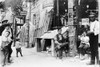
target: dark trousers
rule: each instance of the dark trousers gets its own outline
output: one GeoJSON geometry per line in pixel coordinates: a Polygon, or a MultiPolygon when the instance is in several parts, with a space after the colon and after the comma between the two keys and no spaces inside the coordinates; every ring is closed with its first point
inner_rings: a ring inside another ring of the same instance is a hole
{"type": "Polygon", "coordinates": [[[18,54],[19,52],[21,56],[23,56],[22,53],[21,48],[16,48],[16,55],[18,58],[18,54]]]}
{"type": "Polygon", "coordinates": [[[12,40],[7,46],[9,54],[8,52],[8,62],[10,62],[11,54],[12,54],[12,50],[11,46],[13,42],[12,40]]]}
{"type": "Polygon", "coordinates": [[[12,48],[10,47],[8,47],[9,52],[8,57],[8,62],[10,62],[10,60],[12,52],[12,48]]]}
{"type": "Polygon", "coordinates": [[[62,59],[63,49],[64,48],[56,48],[56,50],[57,56],[61,59],[62,59]]]}
{"type": "Polygon", "coordinates": [[[79,49],[80,43],[82,41],[78,40],[77,43],[77,50],[79,54],[80,52],[80,47],[79,49]]]}
{"type": "Polygon", "coordinates": [[[90,46],[89,48],[88,44],[84,43],[80,43],[79,49],[79,53],[83,55],[87,54],[89,50],[90,46]]]}
{"type": "Polygon", "coordinates": [[[66,52],[67,50],[67,53],[69,49],[68,44],[67,45],[63,45],[59,47],[61,48],[56,47],[56,51],[58,55],[58,56],[61,60],[63,56],[63,51],[66,52]]]}
{"type": "Polygon", "coordinates": [[[7,46],[6,46],[1,50],[2,52],[2,57],[3,55],[2,61],[2,65],[5,65],[6,63],[6,62],[8,55],[9,51],[7,46]]]}
{"type": "Polygon", "coordinates": [[[98,35],[94,35],[93,33],[91,34],[90,35],[90,45],[91,57],[91,63],[95,63],[95,57],[97,59],[97,63],[99,63],[99,59],[98,48],[98,35]]]}

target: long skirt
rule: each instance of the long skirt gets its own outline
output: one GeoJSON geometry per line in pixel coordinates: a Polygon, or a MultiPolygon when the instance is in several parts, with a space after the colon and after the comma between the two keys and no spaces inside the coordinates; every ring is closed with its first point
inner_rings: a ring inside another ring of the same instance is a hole
{"type": "Polygon", "coordinates": [[[8,48],[6,47],[3,48],[5,49],[0,49],[0,63],[1,65],[5,65],[7,60],[8,55],[9,51],[8,53],[8,48]]]}

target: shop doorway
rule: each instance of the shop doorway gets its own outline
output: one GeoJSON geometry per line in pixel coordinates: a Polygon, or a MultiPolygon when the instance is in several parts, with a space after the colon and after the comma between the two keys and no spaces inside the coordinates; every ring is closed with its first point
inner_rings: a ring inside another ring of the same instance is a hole
{"type": "Polygon", "coordinates": [[[67,24],[68,20],[68,15],[67,17],[68,13],[68,0],[54,0],[54,8],[53,19],[51,27],[53,28],[57,26],[65,26],[67,24]]]}

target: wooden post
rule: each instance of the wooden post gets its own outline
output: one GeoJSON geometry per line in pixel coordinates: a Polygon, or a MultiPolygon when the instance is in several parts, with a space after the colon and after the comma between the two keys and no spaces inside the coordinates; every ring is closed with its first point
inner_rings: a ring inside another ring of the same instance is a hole
{"type": "Polygon", "coordinates": [[[69,42],[70,52],[70,56],[75,56],[76,52],[77,52],[76,48],[75,37],[75,30],[76,30],[74,26],[73,17],[73,15],[74,11],[73,13],[74,0],[68,0],[68,25],[70,25],[69,28],[70,29],[69,32],[69,42]]]}
{"type": "Polygon", "coordinates": [[[36,38],[35,47],[36,45],[36,50],[37,52],[41,52],[41,48],[40,44],[41,46],[40,39],[38,38],[36,38]]]}
{"type": "Polygon", "coordinates": [[[12,46],[15,46],[16,38],[16,33],[15,35],[16,31],[16,26],[15,15],[13,15],[13,33],[14,41],[14,45],[12,46]]]}
{"type": "Polygon", "coordinates": [[[30,1],[26,3],[28,3],[28,14],[26,18],[28,26],[27,27],[27,48],[31,47],[30,46],[30,44],[29,41],[30,41],[29,38],[30,40],[29,35],[29,31],[30,27],[29,24],[31,20],[31,0],[28,0],[30,1]]]}
{"type": "Polygon", "coordinates": [[[54,47],[54,41],[55,40],[51,39],[51,48],[52,56],[55,56],[54,52],[55,54],[54,47]]]}
{"type": "Polygon", "coordinates": [[[57,27],[60,23],[59,22],[60,17],[59,19],[59,0],[57,0],[57,27]]]}
{"type": "Polygon", "coordinates": [[[59,0],[57,0],[57,16],[59,16],[59,0]]]}
{"type": "Polygon", "coordinates": [[[68,25],[73,25],[73,4],[74,4],[73,0],[68,0],[68,25]]]}
{"type": "MultiPolygon", "coordinates": [[[[97,0],[98,3],[98,21],[99,21],[99,26],[100,26],[100,0],[97,0]]],[[[100,45],[100,30],[99,30],[99,37],[98,37],[98,41],[100,45]]],[[[99,54],[100,54],[100,51],[98,50],[99,54]]],[[[99,60],[100,60],[100,55],[99,55],[99,60]]],[[[100,64],[99,67],[100,67],[100,64]]],[[[99,27],[100,28],[100,27],[99,27]]]]}
{"type": "MultiPolygon", "coordinates": [[[[99,24],[100,26],[100,0],[98,0],[98,18],[99,24]]],[[[99,44],[100,42],[100,34],[99,35],[99,44]]],[[[100,32],[100,30],[98,31],[100,32]]],[[[100,28],[100,27],[99,27],[99,28],[100,28]]]]}

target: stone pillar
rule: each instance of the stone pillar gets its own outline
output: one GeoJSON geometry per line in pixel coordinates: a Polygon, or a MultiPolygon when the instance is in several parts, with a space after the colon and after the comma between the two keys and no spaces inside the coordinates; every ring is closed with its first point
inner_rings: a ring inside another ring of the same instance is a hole
{"type": "Polygon", "coordinates": [[[27,2],[27,14],[26,18],[27,28],[27,48],[31,47],[30,46],[29,40],[30,42],[29,38],[30,40],[29,35],[29,31],[30,27],[29,24],[31,20],[31,2],[27,2]]]}
{"type": "Polygon", "coordinates": [[[70,28],[68,29],[70,29],[69,32],[69,43],[70,47],[69,45],[70,49],[70,56],[75,56],[76,54],[76,50],[75,37],[75,30],[76,30],[74,26],[73,17],[74,11],[73,13],[74,0],[68,0],[68,24],[70,28]]]}
{"type": "Polygon", "coordinates": [[[73,7],[74,3],[73,0],[68,0],[68,25],[73,25],[73,7]]]}

